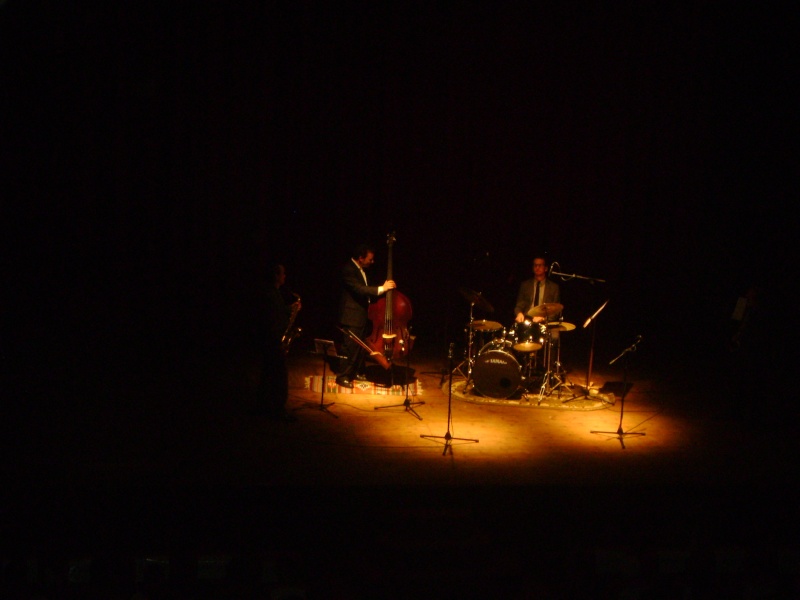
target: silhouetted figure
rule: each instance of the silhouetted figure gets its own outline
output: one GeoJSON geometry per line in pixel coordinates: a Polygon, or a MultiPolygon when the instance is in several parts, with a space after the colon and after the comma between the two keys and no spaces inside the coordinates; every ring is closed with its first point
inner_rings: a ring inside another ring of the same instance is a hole
{"type": "Polygon", "coordinates": [[[285,421],[293,421],[297,419],[285,409],[288,398],[288,372],[285,349],[282,343],[282,339],[288,330],[294,315],[300,310],[301,306],[299,298],[289,305],[281,290],[286,280],[286,271],[284,265],[278,264],[271,268],[271,284],[267,286],[264,310],[266,314],[266,330],[263,342],[263,353],[261,375],[257,395],[258,412],[274,419],[285,421]]]}

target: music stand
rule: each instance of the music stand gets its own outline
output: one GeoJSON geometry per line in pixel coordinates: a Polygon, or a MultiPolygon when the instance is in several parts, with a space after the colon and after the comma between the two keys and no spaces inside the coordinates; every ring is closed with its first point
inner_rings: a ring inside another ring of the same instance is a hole
{"type": "Polygon", "coordinates": [[[452,443],[454,440],[478,443],[479,439],[465,438],[459,438],[453,437],[450,431],[452,420],[452,396],[453,366],[453,352],[454,344],[450,343],[448,356],[449,360],[449,369],[450,373],[449,378],[448,405],[447,430],[445,436],[420,435],[421,438],[430,439],[443,439],[445,442],[442,455],[445,456],[449,448],[451,456],[452,454],[452,443]]]}
{"type": "Polygon", "coordinates": [[[595,343],[596,325],[594,322],[600,313],[610,301],[610,299],[604,302],[583,324],[584,329],[591,325],[592,329],[590,349],[586,379],[586,383],[583,396],[574,396],[568,400],[579,399],[586,399],[588,398],[593,400],[598,399],[605,404],[611,404],[601,395],[591,396],[591,380],[595,343]]]}
{"type": "Polygon", "coordinates": [[[645,436],[645,432],[624,432],[622,426],[624,411],[625,399],[627,391],[628,354],[636,351],[638,344],[641,340],[641,336],[638,336],[636,341],[610,362],[609,365],[612,365],[623,357],[623,384],[621,400],[620,416],[618,429],[615,431],[589,431],[593,434],[607,434],[616,435],[620,442],[622,449],[625,449],[624,438],[627,436],[645,436]]]}
{"type": "Polygon", "coordinates": [[[300,410],[304,408],[311,408],[319,410],[328,414],[335,418],[340,417],[328,410],[328,407],[334,405],[336,402],[324,403],[324,396],[327,383],[326,379],[327,357],[334,359],[342,359],[347,358],[337,354],[335,348],[335,342],[328,340],[314,339],[315,349],[311,354],[322,356],[323,367],[321,391],[320,400],[319,404],[307,403],[308,404],[295,410],[300,410]]]}

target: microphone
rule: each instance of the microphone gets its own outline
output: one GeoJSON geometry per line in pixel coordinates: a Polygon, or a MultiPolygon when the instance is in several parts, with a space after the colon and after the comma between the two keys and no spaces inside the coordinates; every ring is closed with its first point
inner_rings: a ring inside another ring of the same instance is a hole
{"type": "Polygon", "coordinates": [[[642,334],[638,334],[635,341],[620,354],[607,364],[612,365],[618,361],[621,358],[630,352],[635,352],[637,349],[637,344],[640,343],[643,338],[642,334]]]}

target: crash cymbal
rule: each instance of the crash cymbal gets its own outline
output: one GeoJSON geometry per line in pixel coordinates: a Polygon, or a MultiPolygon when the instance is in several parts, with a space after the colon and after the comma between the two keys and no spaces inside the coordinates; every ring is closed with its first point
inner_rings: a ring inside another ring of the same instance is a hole
{"type": "Polygon", "coordinates": [[[471,325],[472,329],[476,331],[494,331],[498,330],[502,328],[502,324],[498,322],[485,320],[474,320],[471,325]]]}
{"type": "Polygon", "coordinates": [[[555,331],[573,331],[576,327],[574,324],[566,322],[550,322],[546,324],[548,328],[555,331]]]}
{"type": "Polygon", "coordinates": [[[493,306],[483,297],[481,293],[462,287],[459,291],[466,300],[480,309],[486,312],[492,313],[494,310],[493,306]]]}
{"type": "Polygon", "coordinates": [[[539,316],[545,316],[554,315],[562,311],[564,307],[559,303],[544,303],[530,309],[527,314],[532,317],[539,316]]]}

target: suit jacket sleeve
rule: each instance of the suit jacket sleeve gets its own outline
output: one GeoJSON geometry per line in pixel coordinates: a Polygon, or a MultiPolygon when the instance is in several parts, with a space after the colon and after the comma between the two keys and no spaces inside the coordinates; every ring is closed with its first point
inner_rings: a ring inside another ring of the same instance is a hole
{"type": "Polygon", "coordinates": [[[533,302],[533,285],[532,280],[525,280],[520,285],[514,310],[514,316],[521,312],[524,314],[533,302]]]}
{"type": "MultiPolygon", "coordinates": [[[[561,303],[560,294],[560,286],[556,283],[549,279],[547,279],[544,302],[551,303],[561,303]]],[[[549,316],[550,320],[554,321],[559,319],[561,315],[561,311],[549,316]]]]}
{"type": "Polygon", "coordinates": [[[367,322],[367,311],[370,298],[379,296],[378,286],[371,286],[365,284],[361,273],[351,260],[341,268],[340,277],[342,289],[339,308],[339,320],[342,325],[361,326],[367,322]]]}

